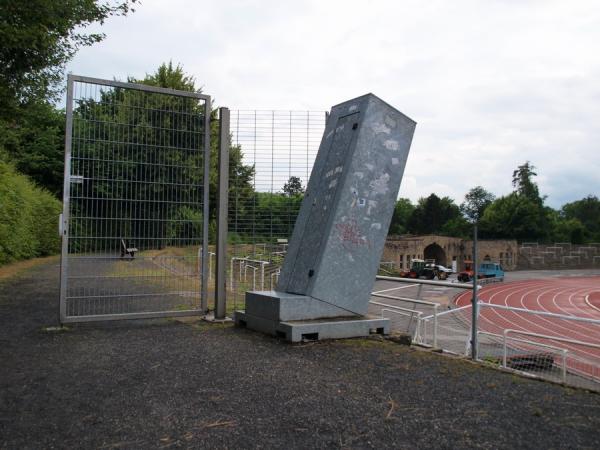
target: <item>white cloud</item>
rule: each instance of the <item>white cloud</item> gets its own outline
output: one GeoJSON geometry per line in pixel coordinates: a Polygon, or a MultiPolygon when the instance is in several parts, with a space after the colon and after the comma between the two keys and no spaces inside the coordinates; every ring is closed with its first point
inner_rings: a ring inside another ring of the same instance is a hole
{"type": "Polygon", "coordinates": [[[510,191],[512,170],[528,159],[538,168],[540,189],[553,207],[591,193],[599,195],[600,139],[600,59],[597,44],[600,40],[600,6],[594,1],[428,1],[232,1],[214,2],[145,0],[133,16],[109,20],[103,28],[108,37],[103,43],[81,50],[68,69],[76,73],[106,78],[141,77],[164,61],[180,62],[219,103],[234,108],[267,108],[324,110],[341,101],[371,91],[419,122],[400,193],[414,199],[433,191],[454,197],[459,203],[467,190],[479,183],[499,196],[510,191]]]}

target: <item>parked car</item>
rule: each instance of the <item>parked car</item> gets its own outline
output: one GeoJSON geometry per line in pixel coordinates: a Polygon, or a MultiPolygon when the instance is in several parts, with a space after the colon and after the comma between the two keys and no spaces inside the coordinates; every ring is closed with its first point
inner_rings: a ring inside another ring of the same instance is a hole
{"type": "MultiPolygon", "coordinates": [[[[478,272],[478,279],[489,278],[497,278],[504,279],[504,272],[502,267],[499,263],[491,262],[484,262],[479,265],[478,272]]],[[[468,282],[472,280],[474,275],[474,272],[472,266],[474,261],[465,260],[465,270],[461,271],[458,275],[458,280],[462,282],[468,282]]]]}

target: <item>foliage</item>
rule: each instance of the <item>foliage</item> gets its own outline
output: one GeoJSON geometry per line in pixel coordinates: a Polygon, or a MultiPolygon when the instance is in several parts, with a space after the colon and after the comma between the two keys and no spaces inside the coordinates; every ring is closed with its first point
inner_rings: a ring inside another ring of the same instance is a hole
{"type": "Polygon", "coordinates": [[[56,95],[59,90],[57,86],[62,79],[65,64],[71,59],[80,47],[92,45],[104,39],[105,35],[101,33],[85,33],[81,30],[94,23],[102,23],[110,17],[126,15],[131,9],[136,0],[113,1],[91,0],[32,0],[24,1],[2,0],[0,11],[0,40],[2,44],[0,48],[0,117],[5,118],[21,104],[37,100],[46,100],[56,95]]]}
{"type": "MultiPolygon", "coordinates": [[[[115,207],[120,208],[119,219],[104,221],[104,235],[115,237],[134,236],[139,249],[146,248],[158,239],[165,245],[185,245],[193,235],[196,240],[201,234],[205,153],[203,149],[205,118],[204,103],[191,98],[170,96],[119,88],[101,89],[98,98],[79,98],[73,112],[74,127],[80,136],[94,136],[96,140],[80,142],[72,159],[73,173],[88,173],[89,167],[85,162],[105,159],[108,154],[112,162],[108,164],[99,164],[94,167],[94,180],[72,188],[76,197],[80,191],[95,199],[95,216],[111,215],[115,207]],[[132,200],[119,199],[151,199],[137,204],[135,208],[130,207],[132,200]]],[[[141,80],[131,79],[128,81],[198,93],[194,78],[186,75],[181,66],[169,63],[160,65],[157,71],[141,80]]],[[[230,153],[230,176],[233,181],[229,196],[251,196],[254,168],[243,164],[240,147],[233,147],[230,153]]],[[[218,178],[218,122],[211,121],[210,133],[211,137],[209,183],[210,207],[209,236],[214,238],[216,227],[216,201],[218,178]]],[[[86,236],[94,230],[93,220],[81,219],[76,223],[78,236],[86,236]]],[[[72,207],[76,216],[86,204],[73,201],[72,207]]]]}
{"type": "Polygon", "coordinates": [[[494,195],[486,190],[481,186],[476,186],[469,191],[465,196],[465,201],[460,206],[460,211],[470,222],[475,223],[482,217],[485,210],[495,199],[494,195]]]}
{"type": "MultiPolygon", "coordinates": [[[[174,89],[183,91],[201,93],[201,89],[195,87],[195,78],[185,73],[183,68],[179,63],[175,66],[171,62],[161,64],[153,74],[148,74],[142,79],[129,78],[129,82],[139,83],[158,87],[174,89]]],[[[254,166],[243,164],[243,154],[240,146],[232,146],[230,136],[229,165],[229,176],[230,184],[229,195],[230,199],[250,197],[253,191],[252,182],[254,175],[254,166]]],[[[215,220],[216,214],[218,183],[218,160],[219,138],[219,124],[216,118],[216,110],[211,112],[210,138],[211,148],[210,164],[209,189],[210,200],[211,221],[215,220]]]]}
{"type": "Polygon", "coordinates": [[[408,198],[401,198],[397,200],[395,205],[393,215],[392,217],[388,234],[393,235],[398,235],[405,234],[408,229],[408,222],[411,216],[415,209],[415,207],[408,198]]]}
{"type": "Polygon", "coordinates": [[[585,241],[586,229],[582,223],[577,219],[567,219],[559,218],[552,228],[552,241],[557,242],[569,242],[575,244],[583,244],[585,241]]]}
{"type": "Polygon", "coordinates": [[[527,161],[521,165],[513,172],[512,183],[516,193],[540,205],[543,205],[543,199],[540,197],[538,185],[531,179],[538,174],[534,171],[535,167],[527,161]]]}
{"type": "Polygon", "coordinates": [[[52,104],[42,101],[35,101],[22,105],[19,112],[19,120],[11,125],[7,122],[0,120],[0,147],[5,153],[4,159],[12,162],[20,172],[27,175],[37,184],[44,187],[57,196],[61,194],[63,181],[64,147],[64,135],[65,119],[64,112],[57,110],[52,104]]]}
{"type": "Polygon", "coordinates": [[[17,169],[59,197],[62,189],[64,131],[64,112],[56,109],[53,103],[59,93],[65,65],[81,47],[91,45],[102,40],[105,36],[101,33],[84,33],[85,27],[97,23],[101,24],[111,16],[123,16],[130,12],[136,0],[38,0],[22,1],[0,0],[0,102],[0,159],[13,162],[17,169]]]}
{"type": "Polygon", "coordinates": [[[565,204],[561,210],[561,216],[567,220],[577,220],[581,223],[585,230],[584,234],[587,239],[596,242],[600,242],[600,201],[597,196],[588,195],[588,196],[580,200],[565,204]]]}
{"type": "Polygon", "coordinates": [[[525,240],[534,239],[544,241],[548,239],[549,235],[549,221],[547,209],[540,204],[523,195],[514,192],[510,194],[499,198],[486,208],[482,218],[480,220],[479,232],[481,237],[486,238],[496,238],[525,240]]]}
{"type": "Polygon", "coordinates": [[[288,196],[292,196],[301,195],[305,192],[300,178],[296,176],[290,176],[290,177],[283,187],[283,193],[288,196]]]}
{"type": "Polygon", "coordinates": [[[473,225],[462,216],[460,215],[456,217],[448,220],[442,227],[440,231],[440,234],[454,237],[458,237],[467,239],[471,237],[473,232],[473,225]]]}
{"type": "Polygon", "coordinates": [[[439,198],[438,196],[432,193],[428,198],[420,198],[416,207],[409,219],[408,224],[408,228],[411,233],[418,234],[429,234],[441,232],[443,227],[449,220],[454,219],[460,216],[460,212],[459,207],[455,204],[453,200],[448,197],[439,198]]]}
{"type": "Polygon", "coordinates": [[[244,236],[243,241],[248,242],[258,241],[263,242],[269,241],[274,242],[278,238],[287,238],[291,236],[303,197],[300,195],[290,196],[280,193],[254,192],[251,197],[244,199],[246,215],[242,216],[237,213],[235,217],[230,217],[230,228],[239,235],[244,236]]]}
{"type": "Polygon", "coordinates": [[[57,219],[61,209],[60,202],[49,193],[33,184],[27,177],[17,173],[13,166],[4,162],[0,161],[0,218],[0,264],[22,259],[53,254],[59,251],[60,241],[57,231],[57,219]]]}

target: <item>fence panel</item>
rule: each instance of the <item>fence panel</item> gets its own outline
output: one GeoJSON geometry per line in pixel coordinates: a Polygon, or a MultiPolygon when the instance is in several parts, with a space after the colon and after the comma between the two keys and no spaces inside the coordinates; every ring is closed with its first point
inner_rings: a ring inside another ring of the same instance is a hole
{"type": "Polygon", "coordinates": [[[61,322],[67,322],[195,314],[206,309],[208,268],[201,263],[208,249],[208,193],[210,96],[194,93],[69,75],[68,83],[64,199],[62,224],[61,295],[60,310],[61,322]]]}
{"type": "MultiPolygon", "coordinates": [[[[595,390],[600,390],[600,342],[595,341],[589,336],[597,336],[600,328],[600,321],[596,320],[503,306],[480,302],[480,311],[478,327],[478,354],[480,359],[495,363],[509,369],[550,380],[595,390]],[[527,324],[527,328],[514,327],[517,316],[527,324]],[[539,332],[531,331],[542,325],[545,326],[539,332]]],[[[437,339],[438,347],[446,351],[458,354],[468,355],[470,350],[471,330],[471,305],[437,314],[437,339]]],[[[433,315],[421,319],[420,344],[433,345],[434,329],[433,315]]]]}
{"type": "Polygon", "coordinates": [[[280,268],[287,249],[287,242],[291,235],[303,196],[325,127],[326,114],[321,111],[281,111],[231,110],[232,145],[230,151],[229,213],[228,220],[228,310],[243,308],[245,291],[275,289],[280,268]]]}

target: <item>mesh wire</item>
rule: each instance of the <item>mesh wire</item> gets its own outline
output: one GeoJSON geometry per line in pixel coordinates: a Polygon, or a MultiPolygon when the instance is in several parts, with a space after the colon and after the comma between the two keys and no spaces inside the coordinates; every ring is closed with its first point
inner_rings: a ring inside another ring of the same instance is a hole
{"type": "Polygon", "coordinates": [[[67,316],[75,317],[82,316],[199,309],[201,284],[199,252],[204,231],[203,224],[205,100],[193,97],[163,94],[85,82],[75,81],[73,85],[71,152],[70,162],[68,250],[66,257],[66,285],[65,295],[67,316]]]}

